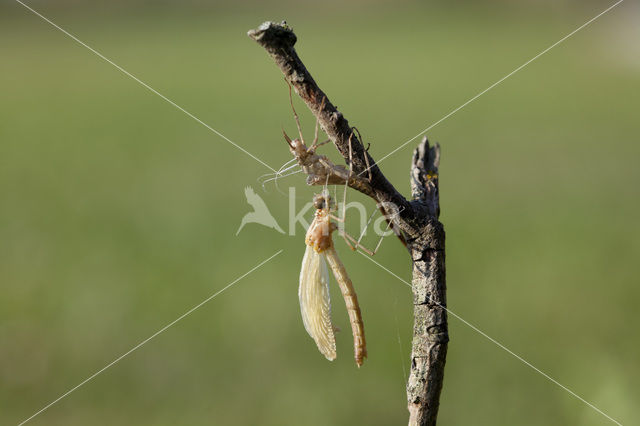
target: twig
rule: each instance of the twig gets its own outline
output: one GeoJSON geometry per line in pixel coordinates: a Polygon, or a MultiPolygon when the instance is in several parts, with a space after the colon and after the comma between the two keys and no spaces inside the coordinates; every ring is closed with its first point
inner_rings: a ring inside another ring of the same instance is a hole
{"type": "Polygon", "coordinates": [[[248,35],[265,49],[283,73],[285,78],[313,113],[352,171],[358,176],[367,176],[366,189],[357,181],[348,180],[349,186],[371,197],[380,205],[393,204],[398,214],[393,216],[393,225],[402,232],[413,261],[414,327],[411,361],[411,372],[407,386],[408,405],[410,413],[409,425],[435,425],[443,379],[448,337],[445,297],[444,228],[438,220],[439,212],[439,199],[438,186],[439,146],[430,147],[426,137],[415,151],[411,170],[412,200],[408,200],[399,193],[383,174],[345,118],[318,86],[300,59],[294,48],[297,38],[290,26],[285,23],[265,22],[259,28],[249,31],[248,35]]]}
{"type": "Polygon", "coordinates": [[[414,199],[422,204],[426,212],[426,224],[422,231],[422,238],[411,245],[413,260],[413,273],[412,286],[414,298],[414,326],[411,361],[411,371],[407,386],[407,393],[410,415],[410,425],[435,425],[438,411],[440,393],[443,385],[444,371],[449,338],[448,331],[446,305],[445,251],[445,239],[444,226],[437,220],[440,212],[439,201],[438,169],[440,157],[440,148],[438,144],[430,148],[426,135],[415,151],[412,164],[411,177],[412,194],[414,199]]]}

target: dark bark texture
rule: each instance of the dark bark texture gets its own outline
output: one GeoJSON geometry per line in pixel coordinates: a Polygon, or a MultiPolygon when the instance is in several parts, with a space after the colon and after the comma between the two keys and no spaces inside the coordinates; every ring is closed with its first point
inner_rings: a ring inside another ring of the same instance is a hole
{"type": "Polygon", "coordinates": [[[364,191],[361,185],[349,181],[349,186],[371,197],[380,205],[386,206],[390,203],[397,208],[393,221],[393,226],[405,241],[413,262],[414,325],[411,361],[411,372],[407,386],[408,407],[410,414],[409,425],[435,425],[443,381],[448,341],[446,298],[444,245],[445,238],[444,228],[438,220],[439,212],[438,171],[440,152],[439,145],[430,146],[426,136],[415,150],[411,168],[412,199],[408,200],[400,194],[384,175],[356,135],[346,119],[318,86],[302,62],[294,48],[297,38],[290,26],[285,23],[265,22],[259,28],[249,31],[248,35],[267,51],[287,80],[318,120],[322,129],[329,137],[356,176],[367,179],[368,187],[364,191]],[[349,145],[351,136],[351,160],[349,145]]]}
{"type": "Polygon", "coordinates": [[[415,201],[420,202],[426,211],[426,224],[422,230],[420,239],[413,242],[410,246],[413,260],[413,277],[412,282],[414,309],[414,324],[410,375],[407,385],[408,406],[410,414],[409,425],[435,425],[443,381],[448,342],[448,334],[446,302],[445,251],[445,238],[444,227],[438,220],[440,210],[439,205],[438,169],[440,154],[439,144],[429,148],[428,140],[425,136],[421,143],[414,152],[411,174],[412,195],[415,201]]]}

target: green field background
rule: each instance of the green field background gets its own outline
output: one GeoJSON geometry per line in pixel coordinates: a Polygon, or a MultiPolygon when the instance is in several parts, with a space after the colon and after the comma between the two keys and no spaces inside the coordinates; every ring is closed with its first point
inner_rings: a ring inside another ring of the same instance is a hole
{"type": "MultiPolygon", "coordinates": [[[[235,236],[242,216],[251,210],[243,192],[250,185],[261,195],[282,227],[287,228],[289,199],[269,184],[264,192],[257,179],[269,170],[13,1],[0,4],[0,425],[17,424],[277,251],[284,252],[32,420],[32,425],[395,425],[407,423],[405,385],[409,362],[412,322],[411,291],[405,284],[336,241],[357,290],[364,315],[370,357],[360,370],[354,364],[347,316],[336,285],[332,287],[339,357],[332,363],[323,359],[301,325],[296,286],[304,247],[302,225],[291,237],[251,223],[235,236]]],[[[441,143],[441,219],[447,230],[448,308],[623,424],[640,422],[640,342],[639,338],[640,188],[640,7],[628,0],[431,130],[428,138],[441,143]]],[[[297,50],[322,88],[364,137],[374,158],[383,156],[609,6],[613,2],[238,2],[28,2],[32,7],[276,169],[291,158],[280,131],[296,132],[281,71],[245,33],[264,21],[286,19],[298,34],[297,50]]],[[[603,425],[614,424],[455,318],[450,316],[450,343],[439,417],[441,425],[603,425]]],[[[410,157],[417,140],[382,162],[380,167],[401,192],[408,194],[410,157]]],[[[399,243],[388,238],[374,259],[409,281],[411,262],[399,243]]],[[[279,181],[282,191],[295,186],[299,208],[314,192],[298,173],[279,181]]],[[[312,137],[314,120],[297,98],[305,134],[312,137]]],[[[336,150],[328,144],[321,151],[339,162],[336,150]]],[[[348,199],[373,204],[351,191],[348,199]]],[[[357,234],[358,222],[347,225],[357,234]]]]}

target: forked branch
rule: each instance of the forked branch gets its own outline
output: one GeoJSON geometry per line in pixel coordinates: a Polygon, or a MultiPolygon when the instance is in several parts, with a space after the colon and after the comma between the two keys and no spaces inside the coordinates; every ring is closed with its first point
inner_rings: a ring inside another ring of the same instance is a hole
{"type": "MultiPolygon", "coordinates": [[[[392,204],[396,207],[397,215],[392,216],[394,226],[403,232],[413,262],[414,328],[411,361],[411,372],[407,387],[408,406],[410,413],[409,425],[435,425],[443,379],[448,340],[444,252],[444,228],[438,220],[439,210],[438,170],[440,155],[439,145],[431,147],[425,137],[414,153],[411,174],[412,200],[404,198],[387,179],[362,144],[358,133],[318,86],[300,59],[294,48],[297,38],[290,26],[285,23],[265,22],[259,28],[249,31],[248,35],[265,49],[283,73],[286,80],[303,100],[315,116],[323,130],[334,144],[357,179],[344,178],[349,186],[371,197],[380,205],[392,204]],[[366,178],[366,185],[362,185],[362,178],[366,178]]],[[[291,150],[296,148],[290,143],[291,150]]]]}

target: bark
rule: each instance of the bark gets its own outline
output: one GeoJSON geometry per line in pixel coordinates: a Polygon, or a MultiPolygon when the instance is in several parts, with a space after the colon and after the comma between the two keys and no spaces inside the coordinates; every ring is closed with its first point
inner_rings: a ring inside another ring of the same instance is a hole
{"type": "Polygon", "coordinates": [[[410,374],[407,386],[408,405],[410,414],[409,425],[435,425],[439,406],[440,393],[443,385],[444,371],[448,342],[448,334],[446,302],[445,251],[445,236],[444,227],[438,220],[440,210],[439,203],[438,169],[440,154],[439,144],[429,148],[428,140],[425,136],[421,143],[414,152],[411,175],[412,196],[425,207],[427,223],[422,232],[420,241],[416,241],[411,245],[413,262],[413,278],[412,282],[414,310],[414,324],[410,374]]]}
{"type": "Polygon", "coordinates": [[[438,145],[430,147],[426,136],[415,150],[411,170],[412,199],[408,200],[398,192],[385,176],[353,131],[348,121],[318,86],[304,65],[294,48],[297,38],[290,26],[285,23],[265,22],[259,28],[249,31],[248,35],[265,49],[283,73],[287,81],[304,101],[353,172],[359,176],[367,178],[369,185],[366,192],[356,185],[349,185],[371,197],[380,205],[395,205],[399,214],[393,218],[393,226],[401,232],[413,261],[414,324],[411,363],[411,372],[407,387],[408,406],[410,414],[409,425],[436,425],[448,340],[445,286],[444,228],[438,220],[439,212],[438,175],[440,152],[438,145]],[[349,139],[351,135],[352,162],[349,155],[349,139]]]}

